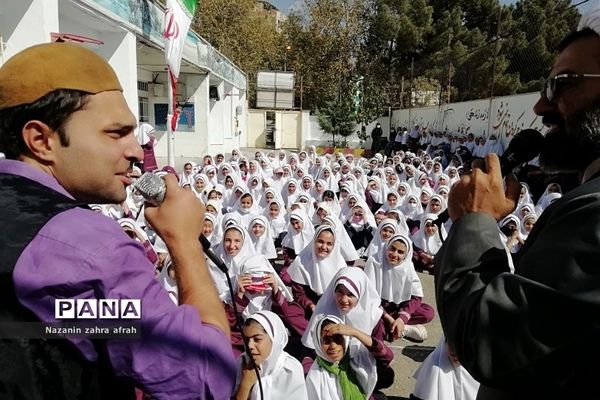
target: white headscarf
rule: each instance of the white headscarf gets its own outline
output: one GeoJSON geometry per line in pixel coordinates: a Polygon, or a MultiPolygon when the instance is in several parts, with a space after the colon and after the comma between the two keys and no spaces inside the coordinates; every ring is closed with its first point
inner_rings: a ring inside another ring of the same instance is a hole
{"type": "MultiPolygon", "coordinates": [[[[268,356],[261,364],[259,370],[260,378],[263,389],[264,400],[278,400],[282,399],[291,400],[307,400],[307,395],[302,366],[297,360],[284,351],[288,341],[287,331],[281,319],[274,313],[270,311],[260,311],[249,316],[246,320],[251,319],[260,324],[271,340],[272,344],[271,352],[268,356]]],[[[252,400],[261,400],[258,381],[253,387],[249,399],[252,400]]],[[[238,375],[238,386],[241,379],[241,375],[238,375]]]]}
{"type": "Polygon", "coordinates": [[[412,261],[413,253],[412,242],[407,236],[399,234],[394,236],[387,242],[382,250],[381,261],[379,261],[374,258],[369,259],[365,267],[365,273],[374,285],[381,298],[396,304],[400,304],[406,301],[410,300],[411,296],[423,297],[423,291],[421,282],[416,272],[412,261]],[[390,245],[397,241],[401,241],[406,245],[407,251],[405,259],[398,266],[392,266],[387,257],[387,251],[390,245]]]}
{"type": "Polygon", "coordinates": [[[141,146],[143,146],[147,144],[151,139],[155,131],[154,127],[148,123],[141,123],[136,131],[135,135],[138,142],[141,146]]]}
{"type": "Polygon", "coordinates": [[[313,291],[319,295],[323,294],[325,290],[339,269],[345,266],[346,262],[340,252],[338,239],[334,227],[327,225],[323,225],[318,227],[314,234],[314,238],[311,243],[299,253],[288,269],[288,273],[293,281],[300,284],[309,286],[313,291]],[[323,259],[318,258],[315,252],[315,246],[318,236],[325,231],[331,232],[334,237],[334,245],[330,253],[323,259]]]}
{"type": "Polygon", "coordinates": [[[263,213],[270,225],[272,234],[274,239],[277,239],[281,233],[285,231],[286,227],[286,222],[284,217],[284,213],[285,207],[282,201],[277,199],[275,199],[270,202],[268,206],[263,213]],[[270,208],[272,204],[277,204],[279,208],[279,213],[274,219],[270,215],[270,208]]]}
{"type": "MultiPolygon", "coordinates": [[[[239,275],[246,275],[263,276],[267,273],[273,274],[279,289],[285,297],[287,301],[293,301],[293,297],[292,294],[282,281],[266,257],[261,254],[255,254],[244,259],[240,269],[239,275]]],[[[243,312],[243,317],[246,317],[256,312],[263,310],[270,310],[272,303],[272,294],[271,290],[267,290],[263,293],[253,293],[245,292],[244,296],[250,301],[243,312]]]]}
{"type": "Polygon", "coordinates": [[[336,240],[339,244],[340,251],[343,257],[346,262],[352,262],[357,260],[361,257],[356,250],[347,231],[343,225],[337,217],[331,215],[324,218],[323,224],[327,224],[335,227],[336,236],[336,240]]]}
{"type": "Polygon", "coordinates": [[[222,259],[227,266],[230,274],[232,278],[238,275],[245,259],[255,254],[255,252],[250,239],[248,238],[248,234],[245,228],[235,224],[231,224],[224,229],[223,237],[225,240],[226,232],[232,229],[237,231],[241,234],[243,243],[237,255],[231,256],[227,253],[224,246],[224,242],[219,245],[216,250],[217,255],[220,255],[222,259]]]}
{"type": "Polygon", "coordinates": [[[266,217],[262,215],[258,215],[251,219],[248,227],[248,231],[254,247],[256,254],[260,254],[266,256],[267,259],[273,259],[277,258],[277,254],[276,249],[274,243],[274,238],[269,224],[266,217]],[[253,233],[252,228],[256,223],[266,228],[262,236],[258,237],[253,233]]]}
{"type": "Polygon", "coordinates": [[[288,222],[287,229],[288,233],[282,241],[282,246],[292,249],[297,255],[310,244],[313,238],[314,232],[314,228],[308,216],[301,208],[290,213],[290,222],[288,222]],[[292,219],[296,219],[302,221],[303,225],[303,228],[299,233],[293,228],[291,223],[292,219]]]}
{"type": "Polygon", "coordinates": [[[436,348],[423,362],[414,375],[416,381],[413,395],[421,399],[454,400],[471,400],[476,399],[480,384],[471,376],[465,368],[460,365],[455,365],[451,360],[446,349],[445,337],[442,335],[436,348]]]}
{"type": "Polygon", "coordinates": [[[334,315],[342,320],[343,323],[358,329],[368,335],[370,335],[382,316],[383,312],[382,308],[380,307],[381,299],[375,287],[361,268],[355,267],[344,267],[339,269],[329,284],[318,302],[302,338],[303,344],[307,347],[311,347],[313,340],[314,327],[318,321],[318,316],[323,314],[330,315],[334,315]],[[335,291],[338,285],[342,285],[358,299],[357,303],[352,309],[347,312],[343,312],[338,308],[335,297],[335,291]]]}
{"type": "Polygon", "coordinates": [[[178,287],[176,281],[169,276],[169,269],[173,268],[172,261],[170,255],[168,255],[164,262],[163,267],[158,277],[158,280],[162,287],[168,292],[169,296],[173,302],[177,305],[179,304],[178,299],[178,287]]]}
{"type": "Polygon", "coordinates": [[[258,202],[252,193],[246,192],[238,199],[231,212],[237,212],[240,216],[241,222],[241,226],[247,227],[251,219],[260,214],[258,204],[258,202]],[[249,208],[243,208],[241,205],[242,198],[246,197],[249,196],[252,198],[252,206],[249,208]]]}
{"type": "Polygon", "coordinates": [[[377,232],[370,243],[365,252],[364,256],[369,257],[367,258],[375,257],[385,245],[388,241],[383,241],[381,237],[381,233],[384,227],[390,228],[394,231],[393,235],[398,234],[398,225],[396,221],[387,217],[386,219],[382,220],[377,228],[377,232]]]}
{"type": "MultiPolygon", "coordinates": [[[[438,252],[442,245],[442,241],[438,232],[435,232],[433,235],[429,236],[425,233],[425,227],[426,223],[435,221],[437,219],[437,215],[433,214],[422,214],[420,225],[420,229],[413,235],[412,240],[415,246],[426,252],[426,253],[430,255],[434,255],[438,252]]],[[[445,230],[443,226],[440,228],[441,230],[442,234],[445,238],[445,230]]]]}
{"type": "MultiPolygon", "coordinates": [[[[371,395],[375,387],[377,380],[377,373],[376,364],[374,358],[371,354],[357,339],[344,336],[345,342],[345,353],[350,359],[350,366],[356,375],[357,380],[368,400],[371,395]]],[[[319,366],[317,362],[314,362],[306,378],[306,384],[308,393],[311,399],[343,400],[341,388],[336,377],[319,366]]],[[[328,320],[332,321],[337,324],[344,322],[334,315],[318,315],[318,319],[314,325],[312,335],[313,340],[310,347],[315,348],[317,355],[325,360],[330,361],[321,348],[321,331],[323,323],[328,320]]]]}

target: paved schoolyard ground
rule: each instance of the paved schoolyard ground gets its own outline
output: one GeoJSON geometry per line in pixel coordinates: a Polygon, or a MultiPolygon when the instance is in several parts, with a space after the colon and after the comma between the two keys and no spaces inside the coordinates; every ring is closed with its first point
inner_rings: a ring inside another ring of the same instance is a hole
{"type": "Polygon", "coordinates": [[[391,347],[395,355],[392,365],[395,372],[395,378],[393,386],[383,391],[387,395],[389,400],[399,400],[408,399],[415,384],[413,376],[416,371],[428,354],[434,349],[442,335],[442,330],[437,312],[434,294],[434,280],[433,276],[426,273],[418,273],[422,283],[424,292],[424,302],[430,305],[436,310],[436,314],[434,320],[425,325],[428,333],[428,338],[423,343],[417,344],[402,339],[388,345],[391,347]]]}

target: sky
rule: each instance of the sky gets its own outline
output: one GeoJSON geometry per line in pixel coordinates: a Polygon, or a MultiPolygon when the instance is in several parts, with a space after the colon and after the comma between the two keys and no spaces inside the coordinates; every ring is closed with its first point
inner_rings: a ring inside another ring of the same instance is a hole
{"type": "MultiPolygon", "coordinates": [[[[304,2],[301,0],[268,0],[286,15],[294,3],[302,4],[304,2]]],[[[580,12],[584,13],[588,9],[590,8],[593,3],[600,1],[600,0],[589,0],[588,2],[578,7],[580,12]]],[[[515,3],[517,0],[500,0],[500,3],[504,4],[508,4],[515,3]]],[[[572,0],[572,4],[577,4],[584,0],[572,0]]]]}

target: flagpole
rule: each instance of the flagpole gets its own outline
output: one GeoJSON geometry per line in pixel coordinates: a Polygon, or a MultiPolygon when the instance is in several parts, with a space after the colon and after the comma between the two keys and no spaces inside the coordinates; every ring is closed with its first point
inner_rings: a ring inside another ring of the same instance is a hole
{"type": "Polygon", "coordinates": [[[170,69],[171,68],[167,68],[168,84],[168,112],[167,121],[168,161],[168,165],[175,167],[174,146],[174,132],[176,128],[177,120],[177,116],[175,112],[174,101],[175,100],[174,93],[176,89],[176,82],[173,82],[173,75],[170,69]]]}

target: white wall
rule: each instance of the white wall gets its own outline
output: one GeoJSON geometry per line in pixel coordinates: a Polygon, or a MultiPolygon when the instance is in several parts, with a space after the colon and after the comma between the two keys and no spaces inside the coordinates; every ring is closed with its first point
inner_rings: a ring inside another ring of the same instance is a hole
{"type": "Polygon", "coordinates": [[[489,99],[447,104],[441,107],[436,106],[419,109],[405,110],[396,110],[393,114],[393,124],[397,127],[410,127],[415,124],[423,125],[438,130],[446,129],[453,132],[463,129],[476,135],[480,134],[486,137],[491,133],[496,134],[502,141],[506,145],[515,134],[523,129],[532,128],[544,133],[545,129],[541,122],[541,118],[533,113],[533,107],[539,98],[539,93],[528,93],[517,95],[494,98],[491,102],[491,114],[489,99]]]}
{"type": "Polygon", "coordinates": [[[33,45],[50,41],[50,32],[59,32],[59,23],[58,0],[20,0],[18,1],[3,1],[0,5],[0,34],[5,44],[5,49],[1,59],[5,61],[12,56],[25,48],[33,45]]]}
{"type": "MultiPolygon", "coordinates": [[[[428,107],[393,111],[391,117],[381,117],[366,127],[368,137],[378,121],[380,123],[387,138],[390,125],[396,127],[410,127],[415,124],[425,126],[431,129],[447,130],[455,132],[460,129],[477,134],[482,134],[487,137],[489,132],[495,133],[506,145],[514,135],[522,129],[532,128],[544,133],[545,129],[541,122],[541,117],[536,116],[533,112],[533,107],[539,98],[539,92],[494,98],[490,104],[490,99],[479,100],[428,107]]],[[[319,126],[317,116],[311,114],[308,118],[308,124],[303,123],[302,130],[299,134],[304,147],[311,145],[324,146],[331,146],[333,136],[323,133],[319,126]]],[[[358,135],[354,134],[347,138],[349,147],[359,147],[358,135]]],[[[371,142],[370,137],[362,146],[366,148],[370,147],[371,142]]],[[[336,145],[340,145],[342,139],[336,137],[336,145]]],[[[355,132],[360,130],[360,126],[356,125],[355,132]]]]}

